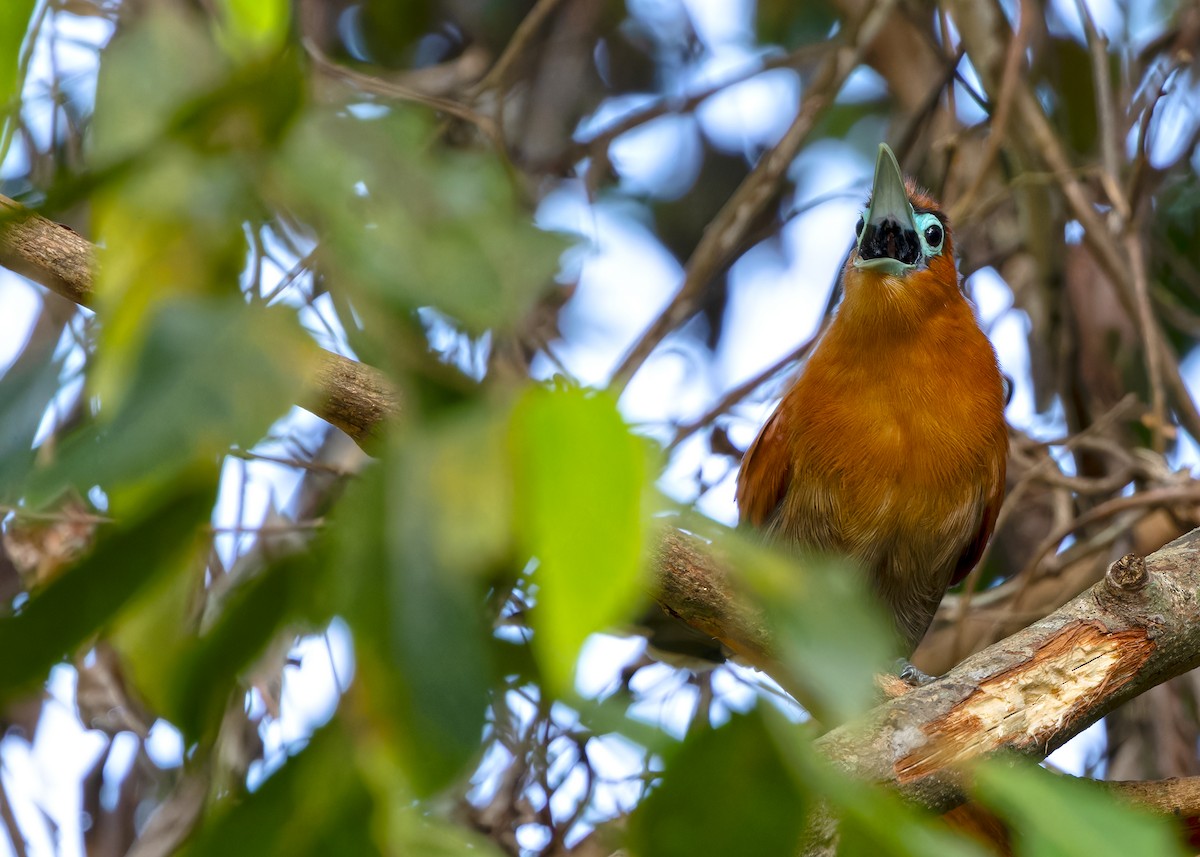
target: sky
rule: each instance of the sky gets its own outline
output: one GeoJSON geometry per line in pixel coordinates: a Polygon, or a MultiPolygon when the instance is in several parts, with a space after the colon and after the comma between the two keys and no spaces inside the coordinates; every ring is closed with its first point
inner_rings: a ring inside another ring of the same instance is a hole
{"type": "MultiPolygon", "coordinates": [[[[806,178],[798,215],[785,226],[777,247],[757,247],[732,266],[726,335],[714,360],[698,359],[689,341],[677,336],[654,354],[630,384],[620,403],[627,420],[652,436],[667,440],[664,425],[701,414],[724,392],[769,366],[814,332],[868,190],[873,164],[849,146],[825,141],[808,147],[792,167],[806,178]],[[844,234],[847,242],[828,241],[829,234],[844,234]]],[[[564,254],[561,277],[578,285],[562,316],[563,338],[555,354],[581,383],[603,387],[627,349],[670,299],[682,280],[681,265],[660,245],[635,205],[613,197],[590,203],[580,182],[566,181],[541,202],[535,221],[544,228],[574,232],[587,239],[564,254]]],[[[804,96],[800,78],[788,69],[758,75],[706,101],[692,116],[665,116],[617,140],[611,159],[624,191],[669,197],[688,188],[699,171],[702,139],[731,153],[754,153],[778,140],[804,96]]],[[[0,769],[33,855],[82,854],[78,780],[97,759],[105,741],[74,718],[74,669],[58,666],[47,683],[51,699],[34,743],[14,734],[0,742],[0,769]],[[37,816],[44,811],[59,829],[56,843],[37,816]]],[[[298,666],[285,670],[281,718],[265,718],[262,733],[269,758],[250,771],[250,785],[257,785],[330,716],[354,669],[353,642],[346,626],[336,621],[325,635],[306,638],[295,651],[298,666]]],[[[1061,432],[1061,414],[1036,415],[1030,390],[1025,318],[994,271],[984,268],[967,285],[1015,391],[1007,414],[1011,423],[1041,437],[1061,432]]],[[[737,75],[761,59],[753,44],[752,3],[687,0],[686,8],[708,51],[667,83],[669,92],[681,95],[737,75]]],[[[111,35],[104,21],[58,14],[61,34],[53,59],[46,39],[36,46],[26,95],[29,124],[47,134],[49,115],[39,99],[53,66],[68,70],[69,88],[86,102],[95,87],[95,48],[111,35]]],[[[683,443],[659,484],[666,493],[684,502],[696,499],[696,469],[717,486],[700,498],[698,508],[718,521],[734,523],[733,472],[727,461],[710,458],[701,437],[683,443]]],[[[244,524],[258,522],[271,506],[286,507],[296,477],[270,465],[229,463],[214,525],[237,524],[234,497],[245,491],[244,524]]],[[[0,269],[0,367],[12,362],[40,304],[40,290],[16,275],[0,269]]],[[[647,694],[637,714],[681,735],[695,704],[695,690],[671,679],[669,667],[646,672],[647,694]]],[[[601,635],[591,640],[581,659],[579,688],[586,696],[603,694],[640,642],[601,635]]],[[[719,672],[716,722],[752,702],[763,679],[733,666],[719,672]]],[[[1169,100],[1155,135],[1156,156],[1164,159],[1197,121],[1193,99],[1169,100]]],[[[771,408],[779,383],[735,409],[730,435],[744,449],[771,408]]],[[[621,738],[598,742],[592,762],[615,778],[642,765],[642,757],[621,738]]],[[[1103,745],[1103,731],[1094,727],[1051,757],[1058,767],[1080,774],[1103,745]]],[[[178,731],[160,721],[147,748],[157,765],[180,765],[183,750],[178,731]]],[[[665,29],[679,25],[679,7],[669,0],[628,0],[630,13],[665,29]]],[[[650,96],[613,99],[580,126],[582,138],[645,103],[650,96]]],[[[853,73],[840,98],[853,101],[878,95],[883,83],[868,69],[853,73]]],[[[1102,30],[1118,33],[1127,24],[1114,0],[1090,0],[1088,5],[1102,30]]],[[[133,741],[116,741],[106,767],[107,780],[116,784],[132,762],[133,741]]],[[[1065,32],[1081,33],[1073,0],[1052,2],[1065,32]]],[[[637,797],[615,785],[600,809],[615,812],[637,797]]],[[[0,178],[23,174],[21,152],[14,148],[0,170],[0,178]]],[[[1194,466],[1200,461],[1195,443],[1187,442],[1177,454],[1176,464],[1194,466]]],[[[487,795],[489,770],[505,760],[486,759],[476,786],[476,797],[487,795]]],[[[1200,356],[1192,355],[1183,364],[1189,384],[1200,384],[1200,356]]],[[[315,431],[314,418],[297,410],[286,419],[301,431],[315,431]]],[[[965,121],[983,118],[969,98],[956,99],[965,121]]],[[[229,536],[218,545],[227,561],[243,548],[229,536]]],[[[548,359],[533,366],[543,376],[558,370],[548,359]]],[[[1135,14],[1128,27],[1136,43],[1143,25],[1135,14]]],[[[536,848],[538,832],[531,829],[523,843],[536,848]]],[[[256,712],[263,703],[251,694],[247,704],[256,712]]],[[[0,836],[0,857],[12,851],[0,836]]]]}

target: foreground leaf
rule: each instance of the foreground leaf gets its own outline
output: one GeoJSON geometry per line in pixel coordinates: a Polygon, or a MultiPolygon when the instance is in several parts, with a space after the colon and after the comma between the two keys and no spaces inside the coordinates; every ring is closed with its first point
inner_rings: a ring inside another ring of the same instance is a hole
{"type": "Polygon", "coordinates": [[[1118,800],[1093,783],[1067,776],[1057,775],[1030,763],[1016,763],[998,760],[981,766],[976,775],[975,791],[982,801],[1008,822],[1018,855],[1022,857],[1059,857],[1064,854],[1094,857],[1141,855],[1168,857],[1187,853],[1172,832],[1167,821],[1118,800]]]}
{"type": "Polygon", "coordinates": [[[808,797],[778,752],[759,710],[746,715],[738,715],[722,727],[692,736],[668,762],[661,782],[637,808],[630,819],[629,838],[635,854],[645,857],[719,857],[740,853],[760,857],[795,857],[804,825],[808,797]]]}
{"type": "Polygon", "coordinates": [[[76,566],[64,572],[40,592],[36,592],[14,617],[0,618],[0,651],[18,653],[22,656],[0,659],[0,697],[9,697],[43,679],[54,664],[71,654],[93,634],[102,629],[131,598],[156,578],[184,567],[196,545],[197,526],[207,521],[215,496],[212,484],[183,484],[170,494],[160,496],[155,503],[146,505],[142,518],[119,525],[102,535],[93,551],[76,566]]]}
{"type": "Polygon", "coordinates": [[[532,389],[518,406],[513,417],[512,442],[516,487],[516,520],[524,547],[536,560],[537,605],[531,618],[534,629],[533,648],[551,688],[559,693],[569,688],[579,650],[589,634],[607,629],[624,617],[641,595],[646,522],[643,510],[647,476],[645,446],[629,432],[610,396],[578,390],[532,389]]]}

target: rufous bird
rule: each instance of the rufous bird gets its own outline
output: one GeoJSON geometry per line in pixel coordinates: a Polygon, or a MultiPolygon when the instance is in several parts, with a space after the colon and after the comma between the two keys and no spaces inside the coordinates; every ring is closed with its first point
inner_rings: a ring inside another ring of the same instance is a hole
{"type": "Polygon", "coordinates": [[[870,201],[857,225],[857,240],[841,275],[842,298],[834,317],[798,376],[743,458],[736,495],[742,521],[767,532],[780,543],[800,549],[846,555],[863,568],[882,603],[890,610],[903,654],[910,655],[923,637],[945,592],[975,567],[993,530],[1004,492],[1007,443],[1004,386],[996,355],[960,286],[949,223],[935,201],[903,177],[891,148],[880,145],[870,201]]]}

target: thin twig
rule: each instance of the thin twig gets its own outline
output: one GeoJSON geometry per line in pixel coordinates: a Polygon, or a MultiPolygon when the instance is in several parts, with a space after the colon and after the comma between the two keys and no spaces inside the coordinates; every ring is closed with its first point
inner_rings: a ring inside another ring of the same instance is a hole
{"type": "Polygon", "coordinates": [[[679,425],[673,438],[667,448],[668,453],[677,447],[681,442],[738,403],[767,380],[774,376],[788,365],[805,357],[817,341],[825,326],[824,322],[815,334],[784,356],[749,379],[726,392],[719,400],[702,415],[691,422],[679,425]]]}
{"type": "Polygon", "coordinates": [[[564,0],[539,0],[536,4],[522,20],[497,61],[487,73],[467,94],[474,101],[484,92],[504,87],[512,70],[529,48],[534,38],[548,19],[564,0]]]}
{"type": "Polygon", "coordinates": [[[847,38],[847,44],[829,54],[819,67],[798,114],[780,141],[764,155],[707,227],[686,265],[683,283],[671,302],[630,349],[614,374],[611,385],[614,390],[621,391],[650,354],[665,337],[694,314],[708,283],[728,264],[753,224],[778,191],[780,182],[799,150],[819,119],[833,102],[844,81],[859,64],[866,48],[881,31],[895,4],[895,0],[878,2],[847,38]]]}
{"type": "Polygon", "coordinates": [[[432,95],[404,85],[359,72],[336,63],[327,57],[315,43],[305,38],[301,44],[318,69],[329,76],[350,84],[359,90],[397,101],[413,103],[459,118],[475,126],[503,154],[502,138],[496,122],[491,118],[462,103],[448,98],[432,95]]]}
{"type": "Polygon", "coordinates": [[[1145,265],[1144,248],[1139,234],[1132,229],[1125,237],[1126,251],[1130,260],[1137,311],[1137,320],[1146,349],[1146,358],[1151,396],[1151,415],[1152,449],[1161,454],[1165,448],[1166,426],[1166,397],[1164,389],[1162,360],[1165,343],[1161,342],[1161,335],[1153,314],[1145,265]]]}
{"type": "Polygon", "coordinates": [[[949,215],[950,223],[958,223],[964,220],[987,177],[1006,136],[1014,98],[1020,78],[1026,47],[1032,34],[1033,10],[1028,0],[1020,4],[1019,29],[1009,45],[1001,80],[999,94],[994,101],[995,109],[992,115],[989,133],[974,176],[969,186],[951,208],[949,215]]]}
{"type": "Polygon", "coordinates": [[[815,45],[806,45],[783,55],[768,58],[727,76],[717,83],[683,96],[666,96],[632,112],[598,130],[595,134],[579,142],[575,148],[575,156],[581,157],[595,151],[597,147],[606,147],[622,135],[664,115],[686,113],[695,109],[711,97],[768,71],[780,68],[798,67],[832,50],[836,50],[836,46],[828,43],[822,43],[815,45]]]}
{"type": "Polygon", "coordinates": [[[1119,180],[1121,162],[1117,147],[1119,135],[1109,69],[1108,41],[1099,33],[1085,0],[1076,0],[1077,11],[1082,22],[1092,62],[1103,169],[1101,179],[1105,191],[1122,222],[1127,222],[1131,214],[1130,204],[1122,190],[1119,180]]]}
{"type": "Polygon", "coordinates": [[[1067,524],[1058,528],[1048,536],[1020,574],[1032,577],[1033,571],[1047,554],[1057,546],[1067,536],[1098,522],[1129,510],[1150,506],[1157,507],[1200,502],[1200,486],[1190,482],[1185,485],[1164,487],[1140,492],[1129,496],[1117,497],[1098,505],[1078,516],[1067,524]]]}

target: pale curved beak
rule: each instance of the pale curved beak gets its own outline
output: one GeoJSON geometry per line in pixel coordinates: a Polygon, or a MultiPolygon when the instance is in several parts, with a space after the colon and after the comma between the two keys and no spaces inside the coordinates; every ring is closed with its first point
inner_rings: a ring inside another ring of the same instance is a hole
{"type": "Polygon", "coordinates": [[[896,157],[888,145],[880,144],[877,157],[871,203],[864,217],[864,226],[858,241],[858,252],[854,264],[858,268],[878,270],[890,274],[901,274],[915,268],[921,257],[922,252],[913,211],[896,157]]]}

